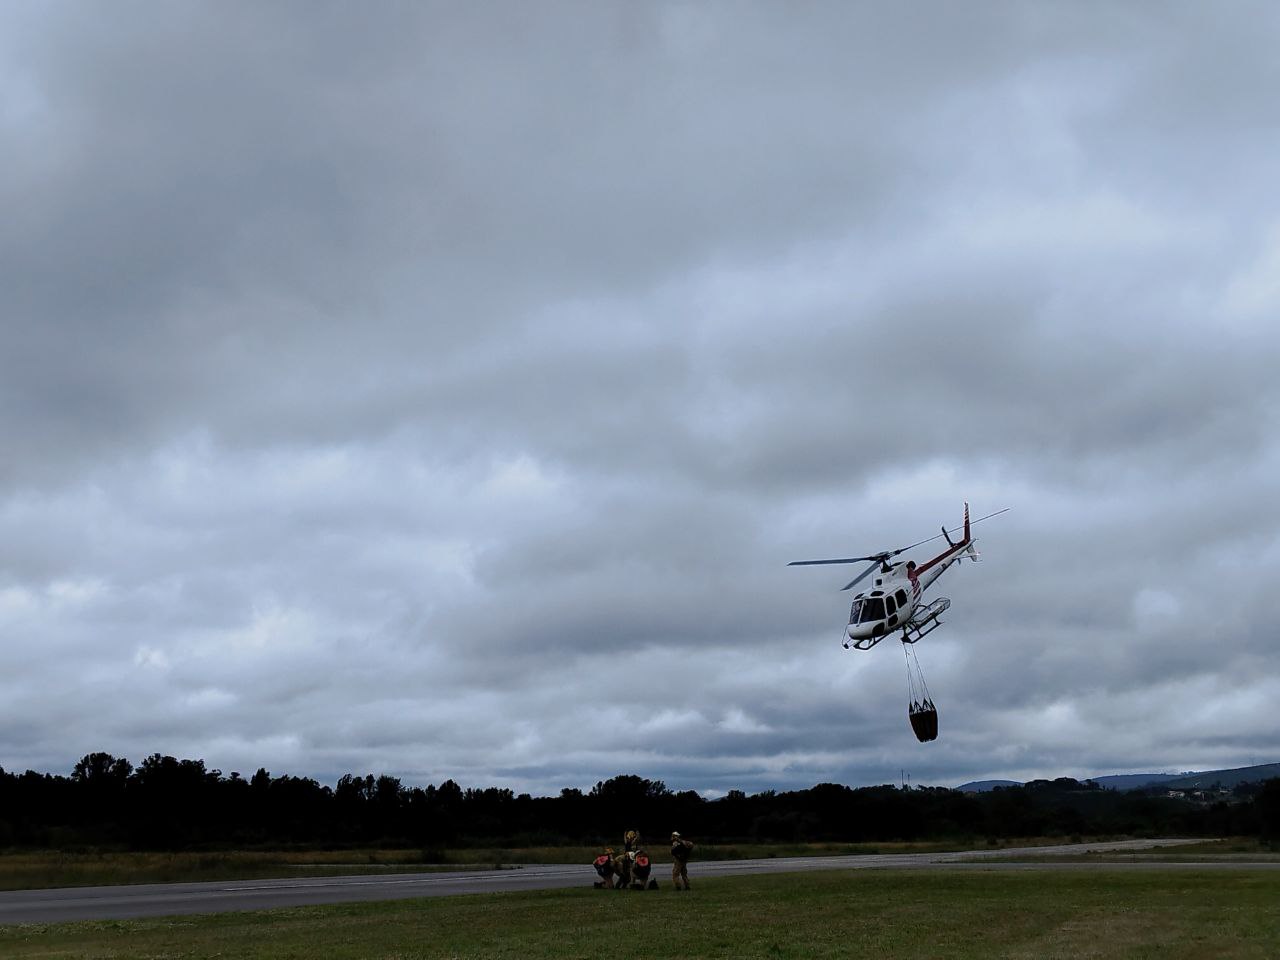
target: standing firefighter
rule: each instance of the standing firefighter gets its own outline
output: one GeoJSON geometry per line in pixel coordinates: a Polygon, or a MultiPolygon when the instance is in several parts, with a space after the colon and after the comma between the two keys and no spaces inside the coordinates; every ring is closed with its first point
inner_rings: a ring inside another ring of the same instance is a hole
{"type": "Polygon", "coordinates": [[[679,832],[673,832],[671,836],[672,882],[676,890],[682,889],[689,890],[689,885],[687,870],[687,863],[694,845],[691,841],[682,838],[679,832]]]}
{"type": "Polygon", "coordinates": [[[629,830],[625,832],[622,853],[614,858],[615,872],[617,876],[616,889],[626,889],[631,887],[635,880],[635,866],[636,854],[640,847],[640,836],[637,830],[629,830]]]}

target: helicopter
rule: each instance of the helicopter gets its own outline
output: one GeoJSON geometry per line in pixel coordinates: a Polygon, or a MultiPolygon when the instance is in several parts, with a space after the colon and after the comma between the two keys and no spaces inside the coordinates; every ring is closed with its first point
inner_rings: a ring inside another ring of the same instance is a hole
{"type": "MultiPolygon", "coordinates": [[[[868,562],[869,566],[841,589],[850,590],[874,572],[878,572],[870,591],[857,593],[852,603],[843,647],[869,650],[896,629],[901,629],[903,643],[914,644],[942,624],[940,617],[950,606],[949,598],[937,598],[930,602],[924,601],[924,594],[951,565],[966,557],[975,562],[980,559],[970,532],[969,504],[965,501],[963,526],[949,530],[944,526],[941,533],[901,548],[860,557],[794,561],[789,566],[823,565],[868,562]],[[940,538],[946,539],[947,549],[919,565],[913,560],[893,562],[895,558],[909,550],[940,538]],[[962,531],[960,540],[952,541],[951,534],[962,531]]],[[[1004,508],[972,521],[977,523],[1008,511],[1004,508]]]]}
{"type": "MultiPolygon", "coordinates": [[[[938,733],[938,714],[912,646],[943,623],[939,617],[951,606],[948,597],[925,601],[924,592],[952,565],[966,557],[973,561],[980,559],[971,536],[969,504],[965,501],[963,526],[949,530],[943,525],[941,533],[901,548],[860,557],[795,561],[790,566],[840,564],[866,562],[870,565],[841,589],[850,590],[874,572],[879,571],[871,590],[858,593],[853,600],[843,646],[868,651],[896,629],[900,629],[907,669],[909,699],[908,716],[915,735],[922,742],[936,740],[938,733]],[[940,538],[946,539],[947,549],[919,565],[913,560],[895,561],[896,557],[914,548],[940,538]],[[961,539],[953,541],[950,534],[962,531],[961,539]]],[[[1008,507],[971,521],[977,523],[1006,512],[1008,507]]]]}

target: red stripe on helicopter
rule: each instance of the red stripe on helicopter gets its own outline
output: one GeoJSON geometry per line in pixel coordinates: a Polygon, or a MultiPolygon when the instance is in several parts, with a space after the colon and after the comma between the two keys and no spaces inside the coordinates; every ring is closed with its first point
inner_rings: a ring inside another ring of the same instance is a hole
{"type": "Polygon", "coordinates": [[[914,573],[916,578],[933,566],[941,561],[951,558],[959,551],[968,546],[970,542],[969,537],[955,544],[947,551],[933,558],[922,565],[916,567],[914,573]]]}

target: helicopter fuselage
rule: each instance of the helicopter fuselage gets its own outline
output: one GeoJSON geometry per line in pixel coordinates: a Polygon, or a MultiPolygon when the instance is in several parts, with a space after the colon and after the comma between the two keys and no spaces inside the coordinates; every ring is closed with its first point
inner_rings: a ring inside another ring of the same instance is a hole
{"type": "Polygon", "coordinates": [[[923,599],[925,591],[954,563],[966,555],[976,558],[972,540],[966,536],[962,541],[949,545],[948,549],[919,566],[913,561],[903,561],[890,565],[884,563],[870,590],[856,595],[852,603],[846,632],[849,639],[855,641],[881,637],[898,628],[906,629],[920,624],[920,616],[928,606],[923,599]]]}

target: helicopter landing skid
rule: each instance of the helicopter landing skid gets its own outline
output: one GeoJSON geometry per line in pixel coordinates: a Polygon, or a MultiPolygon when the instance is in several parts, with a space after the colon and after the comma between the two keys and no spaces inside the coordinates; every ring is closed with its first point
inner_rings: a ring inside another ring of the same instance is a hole
{"type": "Polygon", "coordinates": [[[943,623],[938,617],[949,608],[951,601],[947,598],[938,598],[926,607],[921,616],[910,621],[903,627],[902,642],[906,644],[914,644],[934,630],[943,623]]]}
{"type": "Polygon", "coordinates": [[[886,634],[867,638],[862,638],[851,642],[845,639],[843,646],[847,649],[852,646],[854,648],[860,650],[869,650],[885,638],[886,634]]]}

